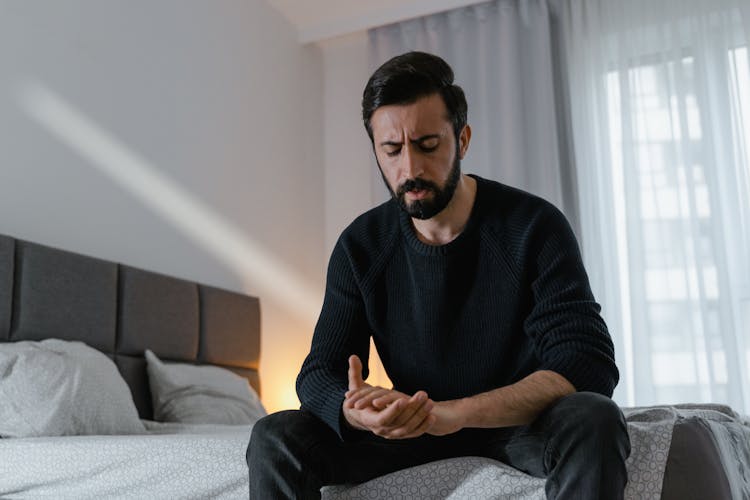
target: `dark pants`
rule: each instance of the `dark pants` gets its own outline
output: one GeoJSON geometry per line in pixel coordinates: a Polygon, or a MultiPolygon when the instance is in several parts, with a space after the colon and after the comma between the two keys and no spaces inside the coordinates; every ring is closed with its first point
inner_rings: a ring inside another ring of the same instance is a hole
{"type": "Polygon", "coordinates": [[[564,397],[542,413],[533,423],[527,426],[492,429],[465,429],[451,435],[440,437],[426,435],[406,440],[388,440],[369,434],[354,442],[343,442],[333,430],[312,414],[303,410],[278,412],[263,418],[255,424],[247,452],[251,499],[319,499],[321,487],[326,485],[363,482],[394,471],[446,458],[460,456],[479,456],[493,458],[536,477],[546,477],[546,494],[548,499],[621,499],[627,479],[625,461],[631,450],[625,421],[621,411],[609,398],[593,393],[581,392],[564,397]]]}

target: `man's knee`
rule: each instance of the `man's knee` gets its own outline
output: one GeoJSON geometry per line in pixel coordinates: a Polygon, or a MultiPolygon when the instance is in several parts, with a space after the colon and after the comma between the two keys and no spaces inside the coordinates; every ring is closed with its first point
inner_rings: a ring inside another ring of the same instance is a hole
{"type": "Polygon", "coordinates": [[[544,465],[548,478],[546,490],[549,497],[555,498],[559,495],[567,498],[571,491],[610,491],[607,495],[597,494],[597,498],[622,498],[622,489],[627,479],[625,461],[631,452],[626,423],[620,408],[610,398],[592,392],[577,392],[561,398],[541,417],[548,436],[544,453],[544,465]],[[605,482],[611,485],[609,489],[604,488],[605,482]],[[614,483],[615,489],[610,488],[614,483]]]}
{"type": "Polygon", "coordinates": [[[611,399],[600,394],[589,392],[577,392],[564,397],[555,404],[551,411],[551,421],[553,428],[557,429],[555,442],[560,449],[568,446],[599,449],[603,446],[613,446],[627,457],[630,452],[630,446],[627,425],[621,410],[611,399]]]}
{"type": "Polygon", "coordinates": [[[568,413],[567,417],[571,419],[578,427],[587,432],[615,432],[625,427],[625,421],[622,412],[616,403],[609,398],[600,394],[591,392],[577,392],[564,397],[558,404],[562,412],[568,413]]]}
{"type": "Polygon", "coordinates": [[[285,443],[289,437],[294,435],[293,429],[298,426],[294,423],[304,417],[299,410],[288,410],[270,414],[260,419],[254,424],[246,453],[246,459],[249,464],[255,452],[261,456],[269,456],[264,452],[267,450],[277,448],[281,443],[285,443]]]}
{"type": "Polygon", "coordinates": [[[322,421],[310,413],[304,410],[286,410],[267,415],[254,424],[246,454],[246,459],[249,465],[254,455],[264,461],[273,460],[277,457],[290,454],[298,457],[317,444],[337,438],[336,434],[322,421]]]}
{"type": "Polygon", "coordinates": [[[319,498],[316,493],[330,476],[329,463],[320,457],[330,458],[332,463],[336,462],[336,444],[338,440],[337,434],[321,420],[305,410],[287,410],[268,415],[256,422],[252,431],[246,454],[246,458],[250,476],[251,498],[256,491],[255,498],[319,498]]]}

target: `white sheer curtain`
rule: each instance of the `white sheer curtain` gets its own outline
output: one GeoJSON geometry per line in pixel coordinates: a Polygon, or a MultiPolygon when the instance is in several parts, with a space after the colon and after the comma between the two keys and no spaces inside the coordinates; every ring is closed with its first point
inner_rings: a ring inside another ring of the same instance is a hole
{"type": "Polygon", "coordinates": [[[374,67],[393,55],[413,48],[442,55],[452,66],[469,99],[469,120],[476,134],[464,169],[537,193],[561,207],[577,229],[595,295],[600,302],[614,340],[621,377],[614,399],[625,406],[684,402],[720,402],[750,414],[750,67],[749,59],[750,3],[745,0],[500,0],[370,31],[371,61],[374,67]]]}
{"type": "MultiPolygon", "coordinates": [[[[468,154],[462,165],[463,170],[506,183],[535,193],[554,203],[566,213],[573,226],[577,226],[576,202],[574,196],[574,178],[570,175],[563,148],[565,137],[558,132],[559,114],[556,105],[549,10],[546,0],[500,0],[425,17],[370,30],[370,61],[374,69],[392,56],[411,50],[427,51],[441,56],[453,67],[457,82],[466,92],[473,135],[468,154]]],[[[376,197],[385,196],[384,191],[377,193],[376,197]]]]}
{"type": "Polygon", "coordinates": [[[747,151],[750,146],[750,72],[748,68],[749,3],[745,1],[713,0],[572,0],[557,2],[568,80],[575,161],[579,185],[584,253],[595,291],[603,306],[616,341],[623,378],[618,389],[618,400],[633,405],[695,401],[729,403],[738,411],[750,412],[750,380],[747,367],[750,360],[750,174],[747,151]]]}

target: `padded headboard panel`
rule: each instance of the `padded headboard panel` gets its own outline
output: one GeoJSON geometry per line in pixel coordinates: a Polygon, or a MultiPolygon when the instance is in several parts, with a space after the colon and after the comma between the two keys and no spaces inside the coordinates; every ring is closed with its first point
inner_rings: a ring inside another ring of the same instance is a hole
{"type": "Polygon", "coordinates": [[[152,418],[152,407],[143,352],[148,347],[164,360],[223,366],[247,378],[253,387],[260,393],[258,371],[260,352],[260,306],[257,298],[82,255],[0,235],[0,342],[54,338],[82,341],[110,356],[129,385],[141,418],[152,418]]]}

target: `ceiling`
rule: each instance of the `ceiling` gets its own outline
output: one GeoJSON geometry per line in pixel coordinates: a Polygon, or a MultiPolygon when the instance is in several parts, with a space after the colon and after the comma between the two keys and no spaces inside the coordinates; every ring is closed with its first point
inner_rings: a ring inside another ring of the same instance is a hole
{"type": "Polygon", "coordinates": [[[488,0],[265,0],[297,28],[299,42],[306,44],[367,29],[468,5],[480,3],[488,0]]]}

